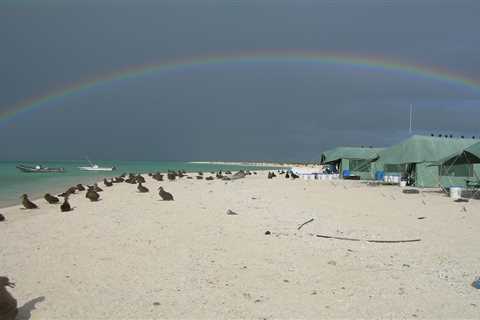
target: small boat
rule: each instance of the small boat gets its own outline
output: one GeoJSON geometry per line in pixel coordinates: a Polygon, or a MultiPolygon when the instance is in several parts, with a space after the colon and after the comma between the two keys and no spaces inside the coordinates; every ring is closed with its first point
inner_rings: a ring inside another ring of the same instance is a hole
{"type": "Polygon", "coordinates": [[[89,166],[85,166],[79,167],[80,170],[85,171],[112,171],[116,170],[116,168],[115,166],[111,167],[101,167],[96,164],[94,164],[90,161],[88,157],[86,157],[86,159],[90,165],[89,166]]]}
{"type": "Polygon", "coordinates": [[[85,171],[112,171],[116,170],[116,168],[115,166],[111,167],[101,167],[95,164],[94,165],[88,166],[79,167],[80,170],[85,171]]]}
{"type": "Polygon", "coordinates": [[[23,172],[30,173],[63,173],[65,172],[64,168],[54,168],[44,167],[40,165],[32,166],[25,165],[21,164],[17,164],[16,168],[23,172]]]}

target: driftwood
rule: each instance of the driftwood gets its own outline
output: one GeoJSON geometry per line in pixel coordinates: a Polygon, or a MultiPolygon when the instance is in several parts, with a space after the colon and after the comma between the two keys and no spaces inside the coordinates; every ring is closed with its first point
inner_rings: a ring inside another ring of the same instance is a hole
{"type": "Polygon", "coordinates": [[[400,240],[365,240],[352,238],[342,237],[333,236],[317,234],[316,237],[331,239],[343,240],[350,241],[364,241],[372,243],[402,243],[417,242],[422,240],[420,239],[400,240]]]}
{"type": "Polygon", "coordinates": [[[297,230],[299,230],[305,225],[309,223],[314,221],[314,218],[311,218],[311,219],[305,222],[298,226],[297,230]]]}

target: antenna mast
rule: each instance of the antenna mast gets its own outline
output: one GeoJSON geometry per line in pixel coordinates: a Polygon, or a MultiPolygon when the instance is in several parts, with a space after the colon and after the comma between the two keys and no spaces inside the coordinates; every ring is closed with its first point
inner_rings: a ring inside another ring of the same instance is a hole
{"type": "Polygon", "coordinates": [[[413,116],[413,104],[410,104],[410,115],[409,130],[409,134],[412,134],[412,130],[413,116]]]}

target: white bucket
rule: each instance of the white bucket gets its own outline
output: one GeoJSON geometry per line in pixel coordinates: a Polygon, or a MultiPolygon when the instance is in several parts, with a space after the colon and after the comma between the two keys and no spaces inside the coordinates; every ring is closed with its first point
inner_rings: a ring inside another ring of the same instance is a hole
{"type": "Polygon", "coordinates": [[[450,187],[450,198],[452,198],[454,200],[460,199],[462,195],[462,192],[463,188],[461,187],[450,187]]]}
{"type": "Polygon", "coordinates": [[[400,187],[406,187],[407,183],[407,181],[400,181],[400,187]]]}

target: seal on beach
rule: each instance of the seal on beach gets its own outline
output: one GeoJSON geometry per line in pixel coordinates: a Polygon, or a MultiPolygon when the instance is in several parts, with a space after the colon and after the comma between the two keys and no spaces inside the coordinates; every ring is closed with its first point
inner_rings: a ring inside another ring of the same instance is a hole
{"type": "Polygon", "coordinates": [[[98,201],[99,197],[99,194],[95,191],[93,186],[89,186],[87,191],[86,194],[86,198],[93,202],[98,201]]]}
{"type": "Polygon", "coordinates": [[[78,191],[85,191],[85,187],[81,184],[77,184],[76,187],[78,191]]]}
{"type": "Polygon", "coordinates": [[[164,187],[159,187],[159,194],[163,201],[173,201],[174,199],[172,194],[168,192],[167,192],[162,188],[164,187]]]}
{"type": "Polygon", "coordinates": [[[138,192],[142,193],[146,193],[149,192],[149,189],[141,184],[143,183],[141,182],[139,182],[137,188],[138,192]]]}
{"type": "Polygon", "coordinates": [[[5,215],[4,217],[1,213],[0,215],[0,222],[3,221],[5,221],[6,220],[5,215]]]}
{"type": "Polygon", "coordinates": [[[72,209],[68,201],[69,194],[68,196],[67,194],[64,198],[64,202],[62,203],[60,208],[61,210],[61,212],[68,212],[72,210],[72,209]]]}
{"type": "Polygon", "coordinates": [[[57,197],[50,195],[52,194],[47,193],[44,195],[44,199],[50,204],[55,204],[59,202],[59,199],[57,197]]]}
{"type": "Polygon", "coordinates": [[[108,181],[105,177],[104,180],[104,182],[103,180],[105,186],[108,187],[109,187],[113,186],[113,182],[112,181],[108,181]]]}
{"type": "Polygon", "coordinates": [[[23,205],[25,209],[37,209],[38,207],[37,205],[29,200],[27,195],[25,194],[24,194],[21,196],[22,200],[22,205],[23,205]]]}
{"type": "Polygon", "coordinates": [[[15,284],[10,282],[9,278],[1,276],[0,279],[0,320],[14,320],[18,312],[16,299],[7,291],[6,287],[14,288],[15,284]]]}
{"type": "Polygon", "coordinates": [[[290,176],[288,172],[286,172],[285,177],[287,180],[288,178],[289,180],[290,176]]]}
{"type": "Polygon", "coordinates": [[[205,179],[206,180],[210,181],[214,180],[214,177],[210,176],[205,179]]]}
{"type": "Polygon", "coordinates": [[[144,177],[139,174],[139,175],[136,176],[136,182],[139,183],[144,183],[146,182],[144,177]]]}

